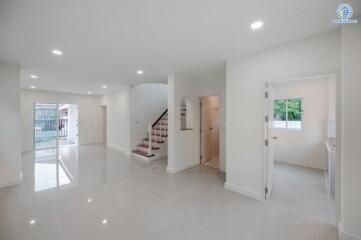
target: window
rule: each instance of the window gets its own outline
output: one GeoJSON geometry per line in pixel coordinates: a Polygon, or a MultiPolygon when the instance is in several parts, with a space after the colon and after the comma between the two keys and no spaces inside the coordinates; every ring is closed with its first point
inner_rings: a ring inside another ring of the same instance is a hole
{"type": "Polygon", "coordinates": [[[274,128],[300,129],[302,129],[302,99],[300,98],[289,98],[285,99],[278,99],[274,100],[274,128]]]}

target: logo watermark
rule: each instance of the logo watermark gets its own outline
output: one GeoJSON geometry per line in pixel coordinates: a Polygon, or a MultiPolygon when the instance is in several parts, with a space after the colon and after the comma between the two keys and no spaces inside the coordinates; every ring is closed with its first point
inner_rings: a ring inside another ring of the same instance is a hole
{"type": "Polygon", "coordinates": [[[353,23],[357,23],[357,19],[351,19],[351,18],[353,14],[353,9],[351,5],[349,4],[344,3],[338,5],[336,12],[338,19],[334,19],[333,22],[335,23],[342,24],[353,23]]]}

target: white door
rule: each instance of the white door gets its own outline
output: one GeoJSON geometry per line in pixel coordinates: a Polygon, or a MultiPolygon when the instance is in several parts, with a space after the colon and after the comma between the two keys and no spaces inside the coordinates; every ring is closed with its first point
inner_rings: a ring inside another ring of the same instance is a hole
{"type": "Polygon", "coordinates": [[[265,107],[265,141],[266,139],[265,148],[265,198],[268,199],[270,198],[272,192],[273,182],[274,154],[274,144],[275,136],[273,136],[273,121],[274,95],[272,87],[267,82],[266,86],[266,90],[265,107]]]}

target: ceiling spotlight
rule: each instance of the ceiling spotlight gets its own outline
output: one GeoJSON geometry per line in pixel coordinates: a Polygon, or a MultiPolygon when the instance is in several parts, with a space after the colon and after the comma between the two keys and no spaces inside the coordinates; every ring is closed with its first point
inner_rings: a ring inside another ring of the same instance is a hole
{"type": "Polygon", "coordinates": [[[36,220],[35,219],[31,219],[29,222],[30,225],[34,225],[36,222],[36,220]]]}
{"type": "Polygon", "coordinates": [[[106,225],[107,223],[107,219],[103,219],[102,222],[103,225],[106,225]]]}
{"type": "Polygon", "coordinates": [[[261,21],[256,21],[251,24],[251,29],[255,30],[259,29],[263,26],[263,22],[261,21]]]}
{"type": "Polygon", "coordinates": [[[38,76],[36,75],[30,75],[29,77],[32,79],[38,79],[38,76]]]}
{"type": "Polygon", "coordinates": [[[89,95],[93,93],[90,91],[88,91],[87,94],[89,94],[89,95]]]}
{"type": "Polygon", "coordinates": [[[31,89],[35,89],[37,87],[35,85],[31,85],[30,87],[31,89]]]}
{"type": "Polygon", "coordinates": [[[92,198],[90,198],[86,201],[89,203],[93,202],[92,201],[92,198]]]}
{"type": "Polygon", "coordinates": [[[143,73],[143,71],[141,70],[137,70],[137,74],[140,75],[144,74],[143,73]]]}
{"type": "Polygon", "coordinates": [[[102,85],[103,90],[104,89],[108,88],[108,86],[106,85],[102,85]]]}
{"type": "Polygon", "coordinates": [[[63,52],[57,49],[53,49],[52,52],[54,55],[58,55],[59,56],[63,55],[63,52]]]}

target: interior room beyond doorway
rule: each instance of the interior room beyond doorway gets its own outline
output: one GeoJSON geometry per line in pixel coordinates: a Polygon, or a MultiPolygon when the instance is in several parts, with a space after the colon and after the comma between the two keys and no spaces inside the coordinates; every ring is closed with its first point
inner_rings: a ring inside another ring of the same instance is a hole
{"type": "Polygon", "coordinates": [[[206,96],[201,98],[201,115],[200,119],[201,119],[200,123],[201,127],[200,141],[201,149],[201,163],[205,165],[210,167],[219,168],[219,105],[219,96],[206,96]]]}

